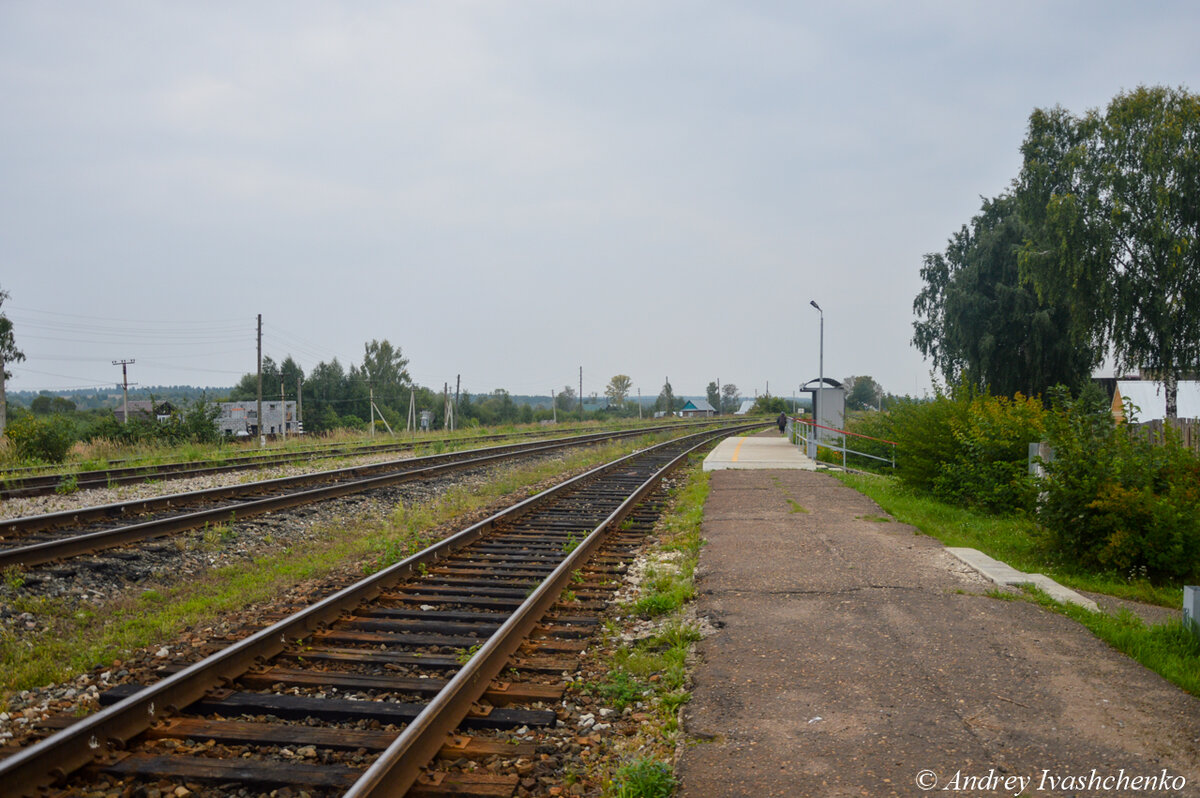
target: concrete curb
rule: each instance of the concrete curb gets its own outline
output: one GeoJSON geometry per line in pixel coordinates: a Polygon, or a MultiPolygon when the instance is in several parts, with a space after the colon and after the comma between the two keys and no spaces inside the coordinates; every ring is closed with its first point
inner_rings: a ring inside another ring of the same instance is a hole
{"type": "Polygon", "coordinates": [[[1026,574],[973,548],[957,547],[947,547],[946,550],[961,561],[997,584],[1008,586],[1027,584],[1035,586],[1041,589],[1057,601],[1074,604],[1097,613],[1099,609],[1095,602],[1063,586],[1043,574],[1026,574]]]}

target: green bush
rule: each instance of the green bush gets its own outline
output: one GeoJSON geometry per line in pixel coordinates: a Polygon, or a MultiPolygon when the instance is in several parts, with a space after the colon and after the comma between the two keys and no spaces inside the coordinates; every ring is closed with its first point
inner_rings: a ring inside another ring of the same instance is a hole
{"type": "Polygon", "coordinates": [[[642,758],[622,766],[618,771],[614,780],[614,793],[617,798],[669,798],[673,793],[677,782],[669,766],[665,763],[649,758],[642,758]]]}
{"type": "Polygon", "coordinates": [[[856,436],[848,436],[848,448],[856,452],[872,455],[878,459],[858,456],[852,453],[847,455],[847,463],[850,467],[888,473],[892,472],[891,461],[894,455],[893,446],[883,441],[893,440],[893,428],[891,412],[879,412],[871,410],[849,414],[845,426],[847,431],[856,433],[856,436]]]}
{"type": "Polygon", "coordinates": [[[1046,413],[1039,401],[1019,394],[1012,398],[983,395],[954,398],[940,394],[930,402],[904,402],[892,411],[891,433],[897,444],[897,473],[904,482],[944,500],[994,512],[1033,509],[1037,489],[1035,481],[1028,473],[1028,444],[1042,440],[1046,413]]]}
{"type": "Polygon", "coordinates": [[[27,460],[36,460],[52,462],[62,462],[76,439],[74,425],[69,418],[61,415],[54,415],[42,418],[30,414],[21,416],[6,427],[5,434],[12,443],[20,457],[27,460]]]}
{"type": "Polygon", "coordinates": [[[1047,464],[1039,513],[1047,544],[1057,555],[1084,568],[1123,573],[1131,577],[1146,576],[1154,580],[1200,578],[1200,459],[1182,444],[1169,426],[1157,442],[1125,425],[1116,425],[1106,403],[1094,398],[1073,401],[1061,396],[1047,426],[1048,440],[1054,450],[1054,459],[1047,464]]]}
{"type": "Polygon", "coordinates": [[[132,414],[127,423],[119,422],[114,415],[108,414],[95,420],[84,429],[81,438],[86,441],[105,439],[128,445],[148,443],[158,443],[174,445],[186,443],[218,443],[222,439],[216,427],[216,420],[220,413],[219,406],[202,399],[196,399],[185,410],[177,411],[163,421],[140,414],[132,414]]]}
{"type": "Polygon", "coordinates": [[[934,491],[935,482],[942,472],[944,464],[959,458],[959,447],[953,435],[953,423],[965,418],[967,403],[955,401],[946,395],[939,394],[931,401],[902,400],[891,412],[892,439],[897,442],[897,474],[903,482],[916,489],[929,493],[934,491]]]}

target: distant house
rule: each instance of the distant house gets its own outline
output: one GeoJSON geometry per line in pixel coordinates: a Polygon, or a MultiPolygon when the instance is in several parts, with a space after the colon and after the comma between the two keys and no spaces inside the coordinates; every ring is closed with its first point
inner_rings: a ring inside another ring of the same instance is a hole
{"type": "MultiPolygon", "coordinates": [[[[150,400],[136,400],[128,402],[128,413],[130,419],[143,419],[148,420],[153,418],[160,422],[168,420],[176,409],[170,402],[165,401],[156,403],[150,400]]],[[[118,404],[114,412],[117,421],[124,424],[126,420],[124,402],[118,404]]]]}
{"type": "Polygon", "coordinates": [[[716,414],[715,410],[706,400],[700,399],[689,399],[678,413],[681,417],[704,416],[712,416],[716,414]]]}
{"type": "MultiPolygon", "coordinates": [[[[1118,379],[1113,381],[1111,409],[1115,420],[1119,422],[1126,422],[1125,406],[1126,400],[1132,405],[1136,422],[1142,422],[1164,419],[1166,415],[1166,400],[1165,389],[1162,383],[1151,380],[1126,380],[1118,379]]],[[[1177,417],[1181,419],[1190,418],[1200,418],[1200,381],[1188,380],[1178,380],[1177,385],[1177,417]]]]}
{"type": "MultiPolygon", "coordinates": [[[[235,402],[225,402],[218,405],[220,412],[216,420],[218,430],[223,436],[234,437],[254,436],[258,434],[257,403],[253,400],[235,402]]],[[[270,435],[285,434],[290,435],[302,433],[302,427],[297,417],[297,402],[264,401],[262,404],[263,412],[262,434],[270,435]]]]}

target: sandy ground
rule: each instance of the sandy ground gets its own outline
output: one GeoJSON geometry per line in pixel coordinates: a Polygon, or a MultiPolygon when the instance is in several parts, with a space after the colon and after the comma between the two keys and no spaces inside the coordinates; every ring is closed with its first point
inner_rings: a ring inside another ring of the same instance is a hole
{"type": "Polygon", "coordinates": [[[1200,702],[1098,640],[1077,623],[1024,601],[1003,601],[983,595],[991,586],[947,556],[940,544],[905,525],[869,519],[885,515],[867,498],[824,475],[801,471],[727,471],[714,474],[702,532],[708,542],[701,554],[700,609],[720,630],[702,643],[693,699],[684,712],[688,739],[679,764],[685,798],[732,796],[1041,795],[1200,795],[1200,702]]]}

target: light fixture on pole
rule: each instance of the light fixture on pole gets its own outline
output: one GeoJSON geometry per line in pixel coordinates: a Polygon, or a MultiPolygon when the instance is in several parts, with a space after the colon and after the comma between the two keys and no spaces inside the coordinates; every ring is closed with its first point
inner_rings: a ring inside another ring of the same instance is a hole
{"type": "MultiPolygon", "coordinates": [[[[823,368],[823,311],[819,305],[813,299],[809,304],[819,312],[820,316],[819,374],[818,390],[824,389],[823,368]]],[[[814,421],[816,408],[814,402],[814,421]]]]}
{"type": "MultiPolygon", "coordinates": [[[[814,439],[820,437],[819,427],[815,426],[821,424],[821,418],[818,414],[818,407],[820,402],[820,398],[824,388],[823,365],[823,311],[819,305],[813,299],[809,304],[816,309],[820,315],[819,361],[819,378],[817,392],[814,394],[813,409],[814,439]]],[[[810,456],[815,456],[815,446],[810,446],[810,456]]]]}

